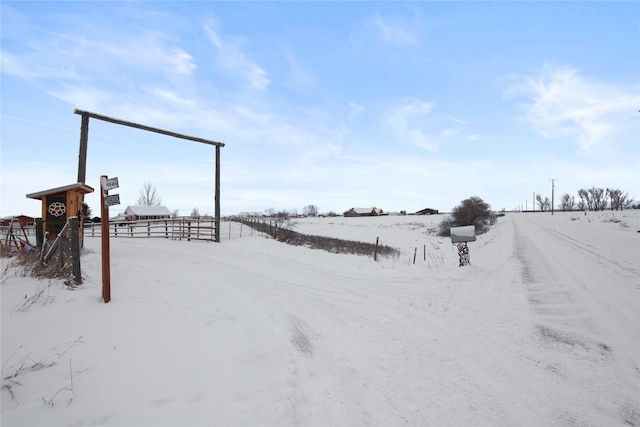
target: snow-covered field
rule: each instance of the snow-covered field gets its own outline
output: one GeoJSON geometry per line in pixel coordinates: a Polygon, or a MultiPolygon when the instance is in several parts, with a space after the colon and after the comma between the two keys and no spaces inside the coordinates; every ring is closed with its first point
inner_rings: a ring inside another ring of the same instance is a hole
{"type": "Polygon", "coordinates": [[[401,256],[379,260],[290,246],[245,231],[242,238],[224,222],[221,243],[175,241],[168,239],[111,239],[111,303],[101,303],[100,239],[87,237],[82,258],[84,286],[68,291],[61,283],[22,277],[2,259],[2,426],[191,426],[640,426],[640,211],[537,214],[509,213],[470,246],[471,266],[459,268],[455,246],[430,232],[443,217],[318,218],[296,220],[292,225],[298,232],[332,236],[400,247],[401,256]]]}

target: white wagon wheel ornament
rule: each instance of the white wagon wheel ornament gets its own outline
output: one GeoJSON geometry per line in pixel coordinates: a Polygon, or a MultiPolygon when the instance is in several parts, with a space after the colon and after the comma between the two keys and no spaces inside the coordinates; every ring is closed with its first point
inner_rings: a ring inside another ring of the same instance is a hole
{"type": "Polygon", "coordinates": [[[66,207],[64,203],[60,202],[53,202],[48,206],[48,211],[51,215],[55,217],[59,217],[65,214],[66,210],[66,207]]]}

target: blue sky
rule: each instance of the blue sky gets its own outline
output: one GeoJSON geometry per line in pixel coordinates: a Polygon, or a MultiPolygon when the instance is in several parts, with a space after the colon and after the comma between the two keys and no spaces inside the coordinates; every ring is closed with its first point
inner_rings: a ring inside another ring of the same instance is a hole
{"type": "MultiPolygon", "coordinates": [[[[469,196],[480,196],[496,210],[531,207],[534,192],[551,198],[551,178],[556,179],[556,197],[592,186],[618,188],[640,200],[640,2],[149,2],[1,2],[1,148],[0,215],[40,215],[40,202],[25,198],[26,194],[76,182],[81,118],[74,108],[226,143],[221,150],[221,203],[223,215],[245,211],[298,210],[313,203],[323,212],[375,206],[387,211],[414,211],[427,207],[448,211],[469,196]]],[[[94,120],[90,122],[86,183],[98,190],[100,174],[119,178],[121,205],[110,208],[111,216],[136,203],[144,182],[152,182],[167,208],[185,216],[197,207],[201,214],[213,214],[215,148],[94,120]]],[[[96,213],[100,211],[97,191],[84,199],[96,213]]]]}

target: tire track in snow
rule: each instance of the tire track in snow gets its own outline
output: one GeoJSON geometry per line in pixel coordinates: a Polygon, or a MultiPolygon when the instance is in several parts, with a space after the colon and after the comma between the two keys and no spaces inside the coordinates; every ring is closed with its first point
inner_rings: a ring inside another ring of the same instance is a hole
{"type": "MultiPolygon", "coordinates": [[[[378,382],[370,375],[378,368],[370,365],[366,350],[357,342],[358,323],[339,305],[353,305],[343,294],[337,299],[335,290],[324,293],[317,289],[314,293],[306,286],[290,282],[280,282],[265,295],[277,312],[285,312],[283,324],[291,331],[294,350],[292,358],[297,373],[296,408],[296,418],[301,424],[324,425],[376,425],[381,423],[378,411],[385,410],[387,423],[397,424],[402,416],[392,392],[384,382],[378,382]],[[314,348],[312,352],[306,350],[310,347],[314,348]],[[303,334],[307,339],[300,339],[303,334]],[[301,350],[300,343],[304,344],[301,350]]],[[[376,346],[372,344],[370,355],[374,354],[376,346]]]]}
{"type": "MultiPolygon", "coordinates": [[[[620,331],[613,326],[617,321],[610,320],[610,315],[621,316],[616,323],[624,328],[627,313],[627,301],[616,304],[616,296],[601,301],[602,287],[614,285],[622,288],[628,283],[629,275],[637,276],[637,272],[599,253],[596,247],[552,228],[545,228],[521,214],[514,217],[515,243],[515,253],[521,265],[522,280],[534,317],[535,331],[544,347],[549,351],[548,362],[549,371],[556,373],[571,388],[575,389],[576,395],[591,402],[593,409],[601,415],[631,425],[640,425],[640,410],[637,399],[639,379],[637,361],[631,352],[631,366],[629,366],[629,350],[619,338],[627,329],[620,331]],[[611,313],[611,306],[624,309],[624,315],[611,313]],[[608,271],[611,282],[602,280],[603,274],[600,270],[608,271]],[[616,278],[623,282],[619,284],[615,282],[616,278]],[[583,372],[591,372],[588,377],[583,372]]],[[[567,425],[591,425],[594,421],[561,405],[555,405],[555,415],[560,423],[567,425]]]]}
{"type": "MultiPolygon", "coordinates": [[[[395,285],[386,278],[375,279],[351,277],[343,284],[344,276],[326,271],[313,272],[323,275],[321,280],[314,279],[314,286],[307,286],[303,277],[285,281],[252,277],[248,282],[254,282],[247,291],[259,295],[281,320],[283,330],[291,336],[290,315],[283,316],[276,313],[295,313],[295,318],[304,319],[305,329],[314,331],[313,336],[305,335],[313,345],[313,357],[304,356],[293,344],[291,360],[295,383],[293,407],[295,424],[350,425],[428,425],[431,420],[449,420],[449,424],[466,425],[491,424],[520,425],[533,419],[538,424],[550,419],[522,397],[522,388],[535,392],[525,381],[527,371],[536,368],[538,362],[528,357],[529,344],[522,341],[520,327],[514,327],[508,313],[494,313],[491,306],[482,309],[484,297],[475,282],[446,281],[425,286],[395,285]],[[476,289],[470,297],[462,292],[471,288],[476,289]]],[[[242,282],[248,277],[240,270],[242,282]]],[[[302,266],[308,275],[309,266],[302,266]]]]}
{"type": "MultiPolygon", "coordinates": [[[[384,282],[372,289],[370,284],[350,282],[348,289],[344,289],[339,300],[331,298],[336,292],[311,292],[305,287],[293,283],[281,284],[274,299],[281,302],[290,301],[316,330],[322,330],[325,340],[321,343],[314,342],[314,347],[327,351],[311,369],[323,371],[327,368],[330,375],[352,378],[349,382],[340,386],[352,399],[352,404],[359,409],[352,414],[360,425],[425,425],[432,419],[448,419],[463,425],[502,422],[506,424],[516,424],[526,418],[514,417],[508,407],[515,402],[509,391],[522,389],[522,385],[516,380],[518,368],[494,358],[494,353],[500,350],[506,340],[518,341],[518,330],[510,330],[508,339],[486,325],[480,325],[469,332],[468,314],[479,311],[473,300],[470,307],[452,308],[448,299],[440,295],[441,289],[430,290],[424,286],[405,289],[394,289],[384,282]],[[332,319],[331,324],[324,319],[311,321],[316,315],[332,319]],[[469,311],[459,317],[452,312],[469,311]],[[422,295],[425,299],[424,304],[416,303],[422,295]],[[452,393],[462,396],[457,400],[450,397],[452,393]],[[302,301],[307,303],[303,310],[300,306],[302,301]],[[432,298],[436,304],[427,303],[432,298]]],[[[320,395],[325,384],[309,384],[312,394],[320,395]]],[[[522,352],[516,357],[532,365],[522,352]]],[[[513,323],[505,318],[500,320],[506,325],[513,323]]],[[[525,408],[527,403],[519,401],[517,405],[525,408]]],[[[453,292],[458,287],[446,285],[453,292]]]]}

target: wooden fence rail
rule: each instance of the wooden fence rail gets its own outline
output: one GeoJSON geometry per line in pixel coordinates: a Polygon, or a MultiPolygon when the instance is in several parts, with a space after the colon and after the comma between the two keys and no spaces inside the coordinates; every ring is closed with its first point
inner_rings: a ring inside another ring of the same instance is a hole
{"type": "MultiPolygon", "coordinates": [[[[115,238],[163,238],[177,240],[192,240],[215,241],[216,234],[215,232],[216,228],[214,219],[209,217],[199,218],[179,217],[167,219],[161,219],[109,222],[109,236],[115,238]]],[[[101,237],[101,227],[100,223],[85,223],[84,228],[84,234],[85,238],[92,237],[101,237]]]]}

